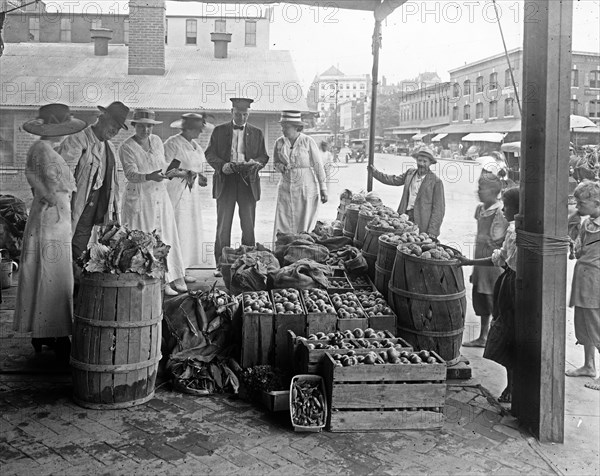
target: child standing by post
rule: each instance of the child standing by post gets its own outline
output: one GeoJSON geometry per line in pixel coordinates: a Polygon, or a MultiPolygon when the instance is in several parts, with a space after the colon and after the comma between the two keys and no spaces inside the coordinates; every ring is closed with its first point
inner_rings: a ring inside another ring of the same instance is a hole
{"type": "MultiPolygon", "coordinates": [[[[493,251],[501,246],[509,224],[502,213],[502,202],[498,199],[502,186],[502,182],[495,174],[485,174],[479,179],[478,188],[478,196],[481,203],[476,207],[475,218],[477,222],[477,234],[474,255],[475,259],[491,257],[493,251]]],[[[486,267],[476,266],[471,276],[472,290],[472,300],[475,313],[481,320],[480,334],[478,338],[469,342],[464,342],[463,347],[485,347],[489,330],[490,317],[493,309],[493,298],[494,286],[502,271],[497,267],[486,267]]]]}
{"type": "Polygon", "coordinates": [[[493,251],[490,257],[471,260],[460,256],[461,265],[486,266],[494,266],[503,267],[505,271],[501,274],[495,283],[493,297],[493,318],[484,351],[483,357],[494,361],[505,367],[507,371],[507,385],[498,399],[499,402],[506,403],[511,402],[512,386],[512,374],[515,363],[514,358],[514,349],[515,287],[517,263],[517,255],[516,236],[514,219],[519,210],[519,188],[513,188],[505,191],[502,196],[504,217],[509,223],[504,241],[501,248],[493,251]]]}
{"type": "Polygon", "coordinates": [[[580,216],[588,216],[581,225],[574,247],[574,252],[577,259],[572,282],[570,305],[575,307],[574,325],[577,342],[584,346],[584,365],[579,368],[567,371],[565,375],[576,377],[581,376],[595,379],[585,384],[588,388],[600,390],[600,378],[596,378],[595,355],[595,349],[600,350],[600,207],[600,183],[584,180],[574,191],[576,202],[577,211],[580,216]]]}

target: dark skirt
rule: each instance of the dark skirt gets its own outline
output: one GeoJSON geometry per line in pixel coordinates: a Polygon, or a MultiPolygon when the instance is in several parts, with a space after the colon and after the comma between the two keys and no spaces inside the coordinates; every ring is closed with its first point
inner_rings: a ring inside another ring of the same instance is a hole
{"type": "Polygon", "coordinates": [[[516,273],[507,266],[502,275],[497,279],[494,289],[494,298],[493,317],[483,357],[496,362],[509,369],[513,368],[515,339],[514,333],[515,305],[515,289],[516,273]]]}

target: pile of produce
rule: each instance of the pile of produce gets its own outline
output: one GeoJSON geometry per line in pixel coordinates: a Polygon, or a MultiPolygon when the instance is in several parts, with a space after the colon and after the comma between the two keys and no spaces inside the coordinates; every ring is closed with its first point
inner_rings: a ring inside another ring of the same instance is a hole
{"type": "Polygon", "coordinates": [[[333,278],[328,278],[328,282],[327,289],[351,289],[352,287],[347,279],[342,277],[331,277],[333,278]]]}
{"type": "Polygon", "coordinates": [[[345,367],[357,365],[395,364],[433,364],[440,363],[429,351],[425,350],[418,352],[398,351],[394,348],[389,348],[378,352],[373,351],[363,355],[357,355],[352,351],[342,354],[332,354],[336,366],[345,367]]]}
{"type": "Polygon", "coordinates": [[[273,291],[273,298],[275,305],[275,310],[276,314],[303,314],[304,312],[300,300],[300,296],[298,290],[291,288],[286,289],[276,290],[273,291]]]}
{"type": "Polygon", "coordinates": [[[382,294],[376,291],[358,291],[356,294],[364,310],[368,317],[394,315],[394,313],[384,298],[382,294]]]}
{"type": "Polygon", "coordinates": [[[259,366],[250,367],[242,370],[240,374],[240,379],[244,385],[245,389],[249,395],[253,397],[258,395],[263,391],[267,392],[274,391],[279,391],[289,389],[289,379],[287,380],[281,371],[269,365],[257,365],[259,366]]]}
{"type": "Polygon", "coordinates": [[[318,332],[314,334],[310,334],[307,338],[302,337],[298,337],[298,339],[312,341],[314,340],[341,341],[345,339],[366,338],[371,339],[385,339],[387,338],[384,331],[376,331],[371,328],[364,330],[356,328],[352,331],[348,330],[344,331],[337,331],[326,334],[322,332],[318,332]]]}
{"type": "Polygon", "coordinates": [[[109,225],[100,232],[99,241],[91,245],[76,262],[87,272],[93,272],[117,274],[129,272],[156,278],[161,278],[167,270],[167,257],[170,247],[161,241],[159,236],[155,233],[147,233],[137,230],[131,230],[121,225],[109,225]]]}
{"type": "Polygon", "coordinates": [[[406,254],[425,259],[429,259],[447,261],[455,260],[460,254],[450,248],[434,243],[422,244],[413,243],[400,246],[399,250],[406,254]]]}
{"type": "Polygon", "coordinates": [[[341,293],[343,294],[335,293],[331,295],[331,300],[338,314],[338,317],[342,319],[349,318],[361,318],[365,317],[364,312],[355,294],[351,292],[341,293]]]}
{"type": "Polygon", "coordinates": [[[229,365],[226,360],[217,360],[210,362],[206,362],[199,358],[191,357],[183,359],[177,358],[169,360],[167,368],[172,374],[175,389],[185,392],[199,395],[229,392],[237,393],[239,388],[239,380],[229,365]]]}
{"type": "Polygon", "coordinates": [[[360,288],[371,288],[372,290],[372,285],[367,278],[366,278],[362,276],[348,276],[348,278],[353,288],[357,289],[360,288]]]}
{"type": "Polygon", "coordinates": [[[336,313],[335,309],[332,304],[326,291],[319,289],[313,289],[309,290],[302,290],[302,296],[306,307],[307,313],[336,313]]]}
{"type": "Polygon", "coordinates": [[[408,216],[405,214],[399,215],[398,213],[387,207],[382,207],[377,210],[377,215],[368,223],[368,227],[375,230],[382,231],[409,232],[418,231],[418,227],[413,222],[409,221],[408,216]]]}
{"type": "Polygon", "coordinates": [[[291,417],[294,425],[303,426],[322,426],[325,424],[326,410],[325,398],[321,389],[321,380],[302,380],[298,379],[293,382],[291,393],[291,417]]]}
{"type": "Polygon", "coordinates": [[[264,291],[258,291],[256,292],[249,292],[243,294],[243,308],[245,313],[262,313],[271,314],[274,312],[273,307],[268,292],[264,291]]]}
{"type": "MultiPolygon", "coordinates": [[[[388,338],[379,339],[361,338],[352,337],[347,339],[347,333],[332,333],[328,334],[323,337],[318,333],[307,338],[297,338],[303,341],[309,350],[343,350],[384,349],[393,348],[401,351],[406,348],[403,344],[388,338]]],[[[347,331],[352,335],[353,331],[347,331]]]]}

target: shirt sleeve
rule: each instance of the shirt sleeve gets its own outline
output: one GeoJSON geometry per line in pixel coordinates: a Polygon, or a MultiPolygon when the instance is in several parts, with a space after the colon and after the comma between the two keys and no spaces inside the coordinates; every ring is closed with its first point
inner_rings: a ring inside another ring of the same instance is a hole
{"type": "Polygon", "coordinates": [[[123,168],[124,174],[128,181],[134,183],[140,183],[146,181],[146,174],[139,172],[139,169],[135,154],[131,148],[126,142],[120,146],[119,151],[119,156],[123,168]]]}
{"type": "Polygon", "coordinates": [[[324,168],[321,155],[318,147],[316,143],[313,139],[309,137],[308,139],[309,145],[308,150],[310,163],[315,173],[315,175],[319,183],[320,190],[327,190],[326,178],[326,174],[324,168]]]}

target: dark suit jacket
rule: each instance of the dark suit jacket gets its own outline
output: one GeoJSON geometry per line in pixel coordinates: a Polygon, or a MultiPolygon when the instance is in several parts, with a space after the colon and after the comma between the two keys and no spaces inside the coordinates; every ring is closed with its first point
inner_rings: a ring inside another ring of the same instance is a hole
{"type": "MultiPolygon", "coordinates": [[[[213,198],[217,199],[224,193],[230,190],[233,194],[237,183],[235,174],[227,175],[222,172],[222,168],[224,164],[231,161],[231,149],[233,133],[233,124],[232,121],[216,126],[212,133],[205,155],[208,163],[214,168],[215,172],[213,176],[213,198]]],[[[269,157],[266,151],[263,133],[260,129],[247,123],[244,129],[244,141],[245,157],[246,161],[253,159],[258,162],[264,167],[268,161],[269,157]]],[[[257,202],[260,198],[260,179],[257,171],[254,175],[246,178],[246,180],[250,186],[254,197],[257,202]]]]}
{"type": "MultiPolygon", "coordinates": [[[[424,178],[416,198],[414,207],[415,223],[418,225],[421,232],[425,232],[435,237],[439,236],[441,226],[445,212],[445,201],[443,183],[431,170],[424,178]]],[[[412,168],[400,175],[391,175],[385,174],[377,170],[373,170],[373,177],[377,180],[388,185],[400,186],[404,185],[403,193],[398,210],[398,213],[402,214],[406,212],[408,204],[410,189],[410,183],[418,170],[412,168]]]]}

